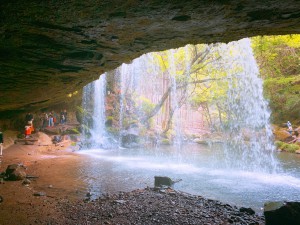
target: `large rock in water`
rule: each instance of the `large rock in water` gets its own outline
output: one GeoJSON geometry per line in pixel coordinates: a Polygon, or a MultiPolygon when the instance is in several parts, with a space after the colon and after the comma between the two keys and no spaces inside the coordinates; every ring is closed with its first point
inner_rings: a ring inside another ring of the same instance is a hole
{"type": "Polygon", "coordinates": [[[123,148],[124,147],[138,147],[139,137],[139,131],[137,127],[132,127],[127,130],[122,131],[121,136],[121,140],[123,148]]]}
{"type": "Polygon", "coordinates": [[[264,213],[266,224],[267,225],[300,225],[300,202],[267,202],[269,203],[265,203],[264,209],[264,213]]]}
{"type": "Polygon", "coordinates": [[[13,181],[22,180],[26,178],[26,174],[23,167],[17,164],[11,164],[13,165],[9,165],[6,170],[6,175],[7,179],[13,181]]]}
{"type": "Polygon", "coordinates": [[[141,1],[133,0],[129,1],[111,0],[88,0],[82,1],[74,0],[22,1],[1,0],[0,15],[0,100],[0,111],[23,109],[42,108],[71,100],[67,95],[73,97],[80,96],[80,90],[88,83],[98,78],[101,73],[114,69],[123,63],[127,63],[147,52],[157,51],[180,47],[189,44],[220,42],[227,42],[257,35],[288,34],[300,33],[300,0],[239,0],[231,1],[227,0],[213,1],[201,0],[179,1],[161,1],[153,0],[141,1]]]}
{"type": "Polygon", "coordinates": [[[169,186],[171,187],[174,183],[174,182],[171,178],[162,176],[155,176],[154,179],[155,177],[154,186],[157,187],[165,186],[169,186]]]}

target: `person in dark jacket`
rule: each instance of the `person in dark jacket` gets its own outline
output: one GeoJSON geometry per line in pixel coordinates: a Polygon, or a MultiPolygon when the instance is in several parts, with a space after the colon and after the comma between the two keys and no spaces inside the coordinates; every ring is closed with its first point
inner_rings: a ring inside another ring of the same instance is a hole
{"type": "Polygon", "coordinates": [[[67,122],[67,110],[65,109],[63,113],[64,115],[64,124],[68,123],[67,122]]]}
{"type": "Polygon", "coordinates": [[[3,150],[3,134],[0,128],[0,156],[2,156],[3,150]]]}
{"type": "Polygon", "coordinates": [[[26,125],[29,121],[33,121],[33,114],[30,112],[26,114],[25,119],[26,125]]]}

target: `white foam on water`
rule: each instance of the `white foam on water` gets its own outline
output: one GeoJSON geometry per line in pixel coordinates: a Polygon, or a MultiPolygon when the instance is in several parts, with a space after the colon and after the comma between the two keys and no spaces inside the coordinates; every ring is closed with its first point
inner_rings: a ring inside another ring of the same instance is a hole
{"type": "Polygon", "coordinates": [[[281,173],[275,173],[273,174],[260,172],[249,172],[241,170],[217,169],[213,169],[205,167],[200,167],[196,165],[188,163],[182,163],[157,160],[158,159],[142,156],[130,156],[118,155],[117,150],[112,156],[112,152],[110,151],[99,149],[90,149],[92,150],[79,151],[78,154],[88,155],[96,159],[108,161],[121,163],[121,166],[131,169],[158,170],[170,171],[174,173],[181,174],[192,174],[201,176],[205,175],[206,176],[216,183],[232,185],[235,181],[241,181],[240,184],[252,185],[252,187],[260,187],[261,185],[274,186],[287,186],[295,188],[300,188],[300,179],[293,176],[289,174],[281,173]]]}

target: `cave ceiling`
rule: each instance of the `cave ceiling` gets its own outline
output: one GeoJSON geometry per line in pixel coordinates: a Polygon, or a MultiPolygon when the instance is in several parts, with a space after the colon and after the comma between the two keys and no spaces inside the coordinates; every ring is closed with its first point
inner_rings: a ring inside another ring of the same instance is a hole
{"type": "Polygon", "coordinates": [[[1,22],[0,33],[0,111],[36,109],[53,105],[68,100],[67,95],[76,91],[80,91],[84,85],[96,79],[104,72],[114,69],[123,63],[128,63],[133,59],[148,52],[180,47],[189,44],[220,42],[227,42],[257,35],[271,35],[300,33],[300,0],[268,1],[255,0],[209,1],[205,0],[185,1],[179,0],[169,1],[155,0],[141,1],[87,0],[83,1],[73,0],[29,0],[25,1],[17,0],[2,0],[0,4],[0,18],[1,22]]]}

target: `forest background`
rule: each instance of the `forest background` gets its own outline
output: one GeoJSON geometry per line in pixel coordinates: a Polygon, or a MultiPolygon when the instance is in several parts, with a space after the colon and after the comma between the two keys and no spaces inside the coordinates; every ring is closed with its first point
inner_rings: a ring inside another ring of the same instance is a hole
{"type": "Polygon", "coordinates": [[[285,123],[289,120],[296,124],[300,125],[300,35],[287,35],[283,36],[273,36],[257,37],[251,38],[252,42],[252,46],[258,64],[260,69],[260,74],[264,82],[264,94],[269,103],[270,108],[272,112],[271,120],[272,123],[279,124],[285,123]]]}

